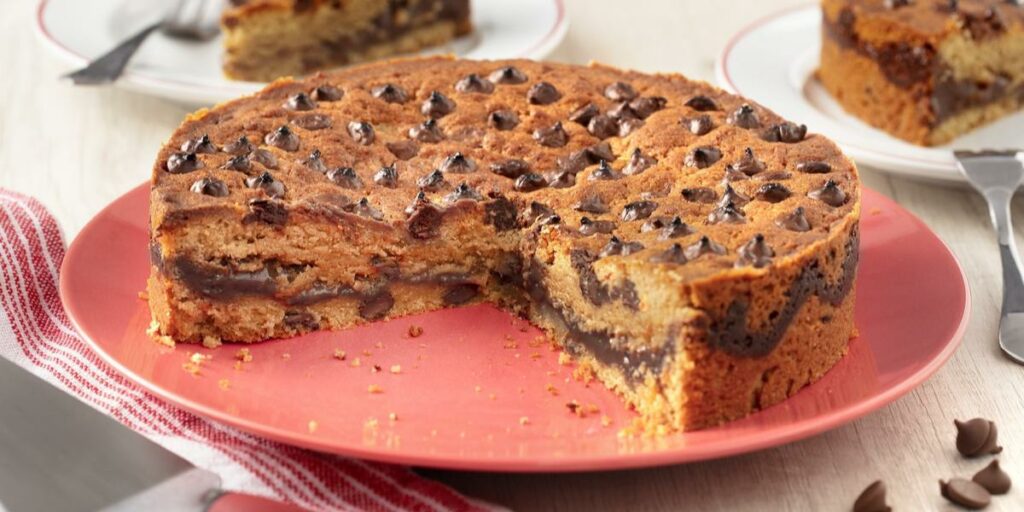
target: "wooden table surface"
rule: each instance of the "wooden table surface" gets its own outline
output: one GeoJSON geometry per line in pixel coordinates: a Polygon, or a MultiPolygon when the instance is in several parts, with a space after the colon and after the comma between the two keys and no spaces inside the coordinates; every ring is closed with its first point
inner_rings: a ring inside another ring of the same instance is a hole
{"type": "MultiPolygon", "coordinates": [[[[937,479],[956,475],[969,476],[984,463],[960,459],[953,450],[953,419],[986,416],[999,422],[1003,465],[1024,486],[1024,369],[1001,356],[996,343],[1001,288],[999,258],[983,200],[969,190],[910,181],[863,168],[864,183],[897,201],[919,216],[949,244],[967,272],[973,296],[972,318],[962,347],[938,374],[907,396],[876,413],[819,436],[779,448],[716,461],[645,470],[561,475],[516,475],[430,471],[432,475],[470,495],[521,510],[848,510],[861,489],[876,478],[885,479],[890,489],[889,503],[899,510],[953,510],[938,494],[937,479]]],[[[69,241],[101,207],[146,179],[159,146],[186,114],[184,106],[111,88],[75,88],[56,77],[68,68],[43,46],[33,30],[36,0],[1,0],[0,5],[0,71],[0,174],[0,186],[38,197],[60,220],[69,241]]],[[[568,0],[571,31],[551,59],[582,63],[591,60],[648,71],[676,71],[713,81],[712,63],[731,34],[757,18],[805,0],[651,0],[627,2],[612,0],[568,0]]],[[[1024,488],[994,501],[989,510],[1024,510],[1024,488]]],[[[1014,215],[1024,226],[1024,202],[1014,203],[1014,215]]]]}

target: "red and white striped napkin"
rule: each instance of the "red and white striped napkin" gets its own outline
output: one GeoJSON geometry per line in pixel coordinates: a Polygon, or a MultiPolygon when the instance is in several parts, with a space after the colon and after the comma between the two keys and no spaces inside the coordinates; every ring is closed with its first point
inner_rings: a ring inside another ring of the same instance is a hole
{"type": "Polygon", "coordinates": [[[403,510],[448,511],[493,510],[491,505],[472,500],[439,483],[420,477],[408,468],[329,455],[266,440],[183,411],[146,392],[110,368],[89,349],[69,321],[58,295],[58,273],[65,250],[60,230],[54,218],[35,200],[0,188],[0,357],[5,357],[80,398],[198,466],[219,474],[225,489],[268,497],[314,510],[361,510],[386,511],[403,510]]]}

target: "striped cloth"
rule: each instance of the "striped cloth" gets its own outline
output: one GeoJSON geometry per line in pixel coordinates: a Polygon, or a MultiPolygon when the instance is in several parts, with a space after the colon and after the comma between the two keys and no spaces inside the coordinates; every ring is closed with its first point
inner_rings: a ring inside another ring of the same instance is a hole
{"type": "Polygon", "coordinates": [[[408,468],[322,454],[266,440],[188,413],[156,398],[111,369],[88,348],[69,321],[58,296],[58,273],[64,253],[62,234],[55,220],[38,201],[0,188],[0,357],[5,357],[80,398],[198,466],[219,474],[225,489],[268,497],[311,510],[361,510],[384,511],[407,510],[438,511],[494,510],[493,506],[465,498],[442,484],[420,477],[408,468]]]}

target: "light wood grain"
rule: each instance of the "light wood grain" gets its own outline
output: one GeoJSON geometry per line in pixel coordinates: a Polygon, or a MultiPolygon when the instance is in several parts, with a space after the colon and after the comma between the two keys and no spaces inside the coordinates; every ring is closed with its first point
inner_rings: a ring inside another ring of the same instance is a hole
{"type": "MultiPolygon", "coordinates": [[[[937,479],[957,475],[968,476],[985,463],[960,459],[953,449],[953,419],[985,415],[997,420],[1004,447],[1003,466],[1024,486],[1024,369],[1002,357],[995,343],[1001,288],[998,255],[982,200],[966,189],[907,181],[864,169],[865,184],[891,197],[925,220],[950,246],[969,275],[973,297],[973,317],[961,349],[937,375],[904,398],[874,414],[820,436],[780,448],[717,461],[646,470],[564,475],[512,475],[432,471],[428,473],[468,494],[521,510],[848,510],[859,491],[874,479],[883,478],[890,487],[890,502],[899,510],[953,510],[939,497],[937,479]]],[[[155,151],[187,112],[182,106],[110,88],[77,89],[55,78],[67,69],[42,46],[33,32],[35,0],[1,0],[0,5],[0,75],[0,186],[38,197],[57,215],[69,240],[104,205],[147,178],[155,151]]],[[[708,1],[653,0],[626,2],[613,0],[570,0],[567,9],[573,26],[553,59],[581,63],[592,59],[647,71],[679,71],[712,81],[712,62],[731,34],[760,16],[803,1],[716,0],[708,1]]],[[[1024,510],[1024,489],[996,499],[990,510],[1024,510]]],[[[1014,217],[1024,224],[1024,201],[1014,202],[1014,217]]]]}

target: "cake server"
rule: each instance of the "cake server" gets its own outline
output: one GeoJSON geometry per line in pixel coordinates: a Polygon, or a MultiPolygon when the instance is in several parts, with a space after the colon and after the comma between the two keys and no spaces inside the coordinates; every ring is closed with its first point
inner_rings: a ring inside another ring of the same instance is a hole
{"type": "Polygon", "coordinates": [[[217,510],[293,510],[282,504],[249,496],[221,493],[219,476],[199,468],[11,362],[0,357],[0,511],[15,512],[107,511],[111,512],[150,510],[193,512],[207,510],[216,503],[217,510]]]}
{"type": "Polygon", "coordinates": [[[1024,364],[1024,282],[1020,260],[1013,234],[1010,210],[1011,199],[1024,178],[1024,153],[1016,150],[1000,151],[985,150],[981,151],[954,151],[959,169],[973,187],[983,195],[987,202],[992,222],[997,232],[1003,271],[1003,301],[999,329],[999,344],[1004,353],[1016,362],[1024,364]]]}

